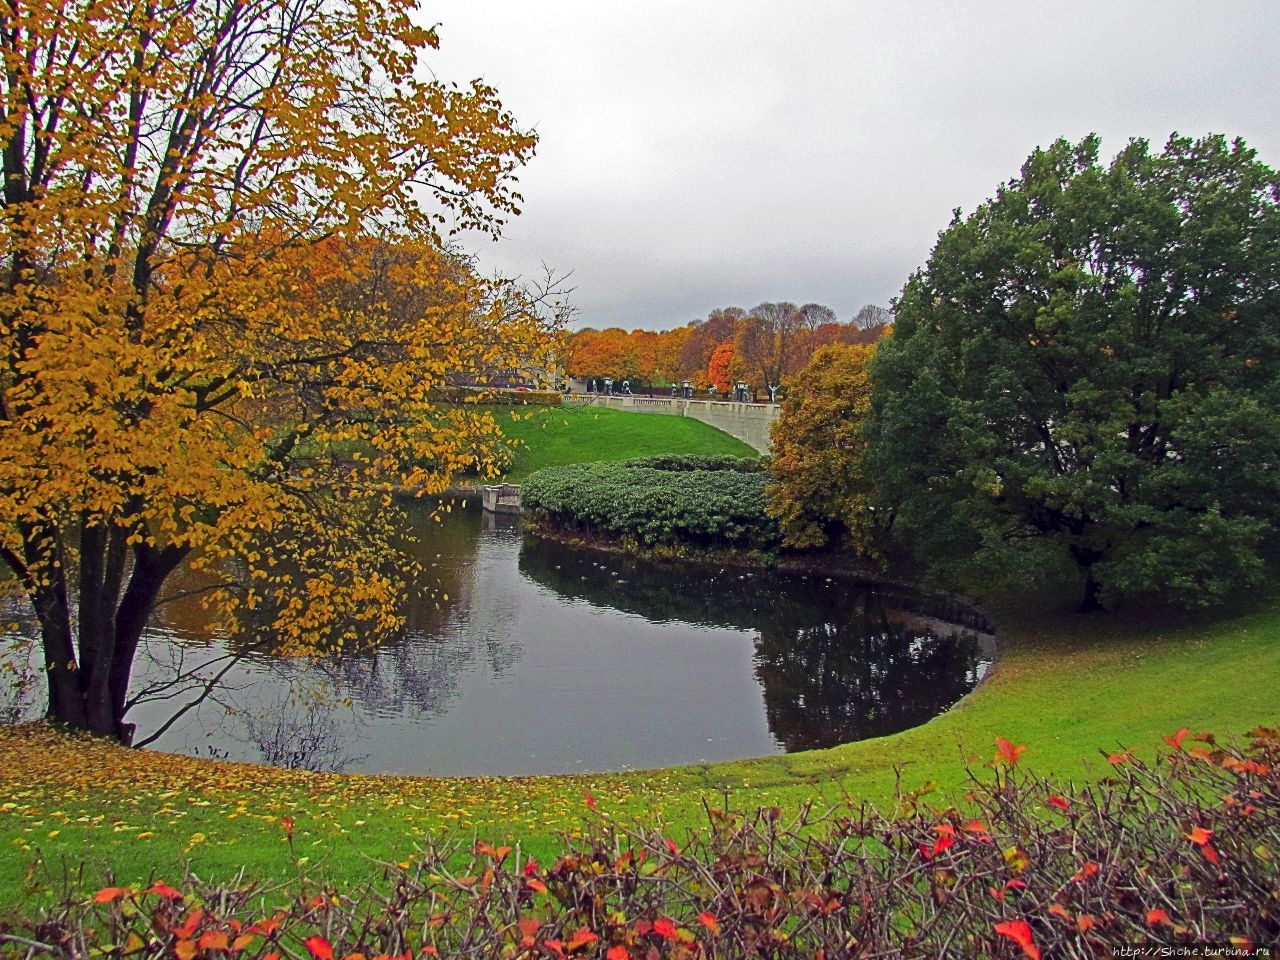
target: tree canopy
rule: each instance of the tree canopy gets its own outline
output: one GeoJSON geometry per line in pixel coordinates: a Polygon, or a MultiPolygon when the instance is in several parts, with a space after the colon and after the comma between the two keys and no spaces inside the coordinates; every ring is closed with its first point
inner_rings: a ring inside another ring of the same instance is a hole
{"type": "Polygon", "coordinates": [[[883,308],[866,306],[848,323],[839,323],[833,310],[820,304],[762,303],[749,312],[737,306],[712,310],[706,319],[665,331],[586,328],[564,336],[561,351],[566,367],[573,376],[627,378],[651,384],[677,383],[686,378],[701,390],[715,384],[720,391],[741,378],[759,388],[784,384],[807,363],[815,350],[829,343],[872,343],[881,336],[891,315],[883,308]]]}
{"type": "Polygon", "coordinates": [[[440,492],[460,467],[486,468],[498,429],[472,406],[438,404],[435,391],[449,377],[516,365],[544,348],[538,304],[509,285],[485,282],[439,238],[444,229],[496,230],[518,204],[513,175],[535,144],[480,81],[465,89],[419,78],[420,61],[438,38],[415,23],[408,0],[213,0],[101,3],[33,0],[0,9],[0,140],[5,178],[0,215],[0,432],[0,552],[38,616],[54,719],[125,740],[130,671],[143,627],[177,563],[237,559],[209,596],[218,615],[300,652],[334,648],[393,631],[404,569],[393,560],[389,492],[440,492]]]}
{"type": "Polygon", "coordinates": [[[1099,163],[1097,137],[1034,151],[1018,175],[968,217],[956,216],[896,304],[894,329],[873,360],[868,462],[883,507],[893,510],[896,528],[926,556],[950,561],[964,571],[1026,576],[1069,559],[1084,572],[1086,608],[1110,597],[1162,590],[1188,603],[1205,603],[1260,575],[1263,549],[1280,510],[1280,221],[1276,175],[1243,144],[1215,136],[1194,140],[1175,136],[1156,154],[1144,140],[1131,141],[1108,166],[1099,163]]]}
{"type": "Polygon", "coordinates": [[[766,489],[770,500],[766,510],[779,524],[785,546],[796,548],[824,546],[832,541],[846,542],[863,552],[870,552],[869,524],[872,483],[864,471],[865,440],[862,433],[863,420],[870,404],[871,386],[868,370],[875,346],[835,344],[818,348],[807,365],[793,379],[780,416],[771,429],[773,483],[766,489]]]}

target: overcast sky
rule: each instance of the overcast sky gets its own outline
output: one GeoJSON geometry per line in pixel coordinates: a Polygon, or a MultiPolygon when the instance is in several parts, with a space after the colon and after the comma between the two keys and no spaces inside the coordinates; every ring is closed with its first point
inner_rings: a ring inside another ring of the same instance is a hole
{"type": "Polygon", "coordinates": [[[423,0],[423,17],[440,24],[441,49],[429,63],[439,78],[463,83],[482,76],[519,120],[541,135],[537,155],[520,175],[525,211],[508,225],[503,240],[467,239],[487,269],[533,277],[544,262],[573,276],[579,326],[666,329],[702,317],[715,307],[781,300],[824,302],[846,320],[864,303],[887,304],[927,255],[955,206],[970,211],[1015,173],[1034,146],[1098,132],[1108,157],[1132,135],[1163,143],[1171,132],[1240,135],[1273,167],[1280,166],[1280,7],[1276,0],[951,0],[790,0],[642,0],[423,0]]]}

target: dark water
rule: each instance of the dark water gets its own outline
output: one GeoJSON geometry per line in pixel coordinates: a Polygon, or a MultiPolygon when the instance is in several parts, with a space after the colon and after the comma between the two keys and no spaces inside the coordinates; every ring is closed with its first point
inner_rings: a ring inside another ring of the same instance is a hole
{"type": "MultiPolygon", "coordinates": [[[[158,749],[332,769],[440,775],[516,775],[654,767],[802,750],[887,734],[924,722],[970,691],[989,666],[994,642],[967,611],[923,595],[865,589],[821,577],[644,562],[631,557],[574,550],[521,535],[518,521],[455,510],[443,526],[428,522],[425,509],[411,515],[423,538],[417,555],[451,600],[414,606],[404,637],[366,654],[323,663],[289,662],[258,655],[237,665],[224,679],[228,692],[182,719],[154,745],[158,749]]],[[[178,653],[188,670],[225,652],[223,641],[202,631],[205,613],[194,602],[165,605],[147,646],[155,662],[140,668],[136,687],[169,668],[178,653]]],[[[143,738],[173,712],[172,701],[136,706],[130,716],[143,738]]]]}

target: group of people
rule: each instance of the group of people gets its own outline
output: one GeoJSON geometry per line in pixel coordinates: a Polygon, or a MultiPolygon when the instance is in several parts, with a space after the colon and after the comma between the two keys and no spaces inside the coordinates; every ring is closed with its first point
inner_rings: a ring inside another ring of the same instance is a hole
{"type": "MultiPolygon", "coordinates": [[[[624,379],[615,387],[615,381],[611,378],[591,378],[586,381],[586,392],[590,394],[634,396],[629,379],[624,379]]],[[[735,402],[757,402],[753,392],[745,382],[738,381],[733,387],[727,396],[735,402]]],[[[688,380],[679,385],[672,384],[670,397],[691,400],[694,396],[694,387],[688,380]]],[[[717,386],[713,384],[707,388],[708,397],[714,400],[718,392],[717,386]]],[[[769,386],[770,402],[776,402],[777,386],[769,386]]],[[[651,386],[646,389],[646,395],[651,399],[655,395],[651,386]]]]}

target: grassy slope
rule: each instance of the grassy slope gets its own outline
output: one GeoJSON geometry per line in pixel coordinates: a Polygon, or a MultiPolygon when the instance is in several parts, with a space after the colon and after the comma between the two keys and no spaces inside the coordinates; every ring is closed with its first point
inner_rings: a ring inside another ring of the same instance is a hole
{"type": "Polygon", "coordinates": [[[543,859],[552,855],[556,837],[587,815],[584,790],[598,798],[599,810],[613,816],[662,816],[675,836],[699,820],[702,798],[717,802],[726,788],[737,805],[793,805],[815,796],[837,801],[844,794],[884,803],[893,797],[896,766],[902,768],[904,788],[939,782],[938,804],[961,799],[966,756],[987,760],[997,734],[1029,746],[1023,763],[1064,780],[1096,777],[1108,768],[1097,749],[1134,746],[1144,753],[1181,725],[1230,735],[1278,718],[1274,691],[1280,683],[1280,602],[1260,602],[1256,609],[1224,619],[1200,619],[1152,630],[1135,625],[1153,612],[1085,619],[1059,611],[1002,610],[997,614],[1010,649],[993,676],[956,709],[919,728],[886,738],[811,753],[637,774],[497,781],[312,775],[71,742],[42,728],[0,733],[0,832],[7,853],[0,860],[0,900],[21,900],[24,868],[39,854],[48,865],[88,860],[95,876],[110,865],[121,882],[171,876],[185,857],[203,877],[229,877],[242,865],[252,874],[281,875],[290,869],[278,817],[289,813],[298,819],[298,852],[343,884],[372,874],[372,860],[404,860],[424,832],[455,828],[515,844],[543,859]]]}
{"type": "Polygon", "coordinates": [[[679,454],[734,455],[753,458],[759,454],[750,446],[713,427],[693,419],[666,415],[630,413],[611,409],[566,405],[539,407],[513,415],[505,411],[495,413],[505,435],[522,443],[515,448],[512,462],[506,473],[507,479],[518,480],[541,468],[580,462],[613,461],[665,453],[679,454]]]}

